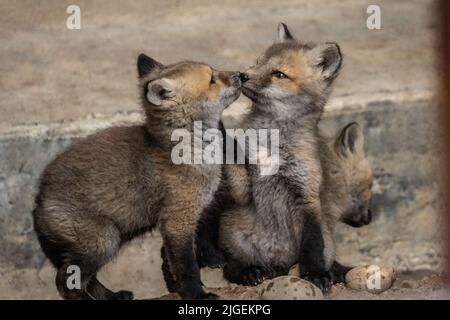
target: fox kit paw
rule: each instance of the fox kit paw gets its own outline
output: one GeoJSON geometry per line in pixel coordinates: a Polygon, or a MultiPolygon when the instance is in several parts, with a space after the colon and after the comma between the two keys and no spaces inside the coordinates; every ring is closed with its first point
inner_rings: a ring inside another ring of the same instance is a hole
{"type": "Polygon", "coordinates": [[[250,266],[242,270],[239,281],[241,285],[251,286],[255,286],[263,282],[266,278],[270,278],[271,276],[271,272],[267,269],[263,267],[257,266],[250,266]]]}
{"type": "Polygon", "coordinates": [[[113,296],[110,298],[113,300],[133,300],[134,298],[134,296],[132,292],[124,290],[114,293],[113,296]]]}
{"type": "Polygon", "coordinates": [[[338,283],[344,283],[345,281],[345,277],[348,271],[349,271],[353,268],[346,266],[342,265],[336,261],[335,261],[332,266],[330,270],[330,271],[332,278],[332,282],[333,284],[338,283]]]}
{"type": "Polygon", "coordinates": [[[324,294],[329,293],[330,290],[333,283],[333,281],[331,273],[326,271],[316,270],[318,271],[311,271],[305,274],[302,278],[303,278],[308,281],[311,282],[319,288],[324,294]]]}

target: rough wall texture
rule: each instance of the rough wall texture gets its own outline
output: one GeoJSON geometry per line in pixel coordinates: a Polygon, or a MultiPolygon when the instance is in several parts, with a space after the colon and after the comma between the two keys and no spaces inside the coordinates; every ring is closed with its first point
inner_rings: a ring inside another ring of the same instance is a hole
{"type": "Polygon", "coordinates": [[[373,210],[376,217],[371,225],[358,229],[341,225],[338,231],[338,239],[342,244],[339,248],[339,254],[344,261],[354,263],[375,263],[391,265],[399,269],[413,270],[424,269],[440,270],[445,266],[440,246],[442,241],[440,237],[443,231],[438,229],[443,223],[438,201],[439,191],[436,180],[438,170],[436,134],[436,120],[433,114],[433,105],[423,101],[405,105],[395,105],[384,102],[369,105],[367,111],[335,115],[325,120],[323,126],[342,127],[350,121],[356,121],[363,126],[366,139],[366,151],[373,165],[376,181],[374,189],[373,210]]]}

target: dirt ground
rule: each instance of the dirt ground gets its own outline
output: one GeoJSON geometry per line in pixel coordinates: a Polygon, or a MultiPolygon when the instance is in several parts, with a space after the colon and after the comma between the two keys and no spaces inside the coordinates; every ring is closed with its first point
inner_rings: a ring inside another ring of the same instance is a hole
{"type": "MultiPolygon", "coordinates": [[[[178,299],[178,295],[168,295],[160,268],[162,262],[159,256],[159,249],[161,245],[160,238],[149,234],[142,239],[133,240],[134,245],[130,245],[120,253],[116,260],[103,268],[99,275],[100,281],[113,290],[117,291],[123,289],[133,291],[136,299],[178,299]],[[160,271],[152,270],[156,268],[160,271]]],[[[342,284],[334,285],[329,295],[325,295],[324,299],[450,299],[450,287],[448,277],[426,269],[407,272],[398,272],[395,281],[390,289],[380,294],[375,294],[351,289],[342,284]]],[[[48,261],[45,261],[40,269],[20,269],[10,272],[6,275],[0,274],[0,299],[59,299],[54,283],[55,271],[48,261]]],[[[221,269],[203,268],[202,273],[202,280],[208,290],[216,293],[223,299],[259,299],[259,293],[255,288],[231,285],[223,278],[221,269]]]]}
{"type": "MultiPolygon", "coordinates": [[[[364,291],[360,291],[348,288],[343,284],[338,284],[333,286],[329,294],[324,296],[323,299],[340,300],[377,300],[426,299],[450,299],[450,289],[447,279],[434,274],[420,272],[400,274],[390,289],[379,294],[375,294],[364,291]]],[[[214,288],[208,290],[217,294],[222,299],[260,299],[259,293],[254,288],[241,286],[230,286],[232,287],[214,288]]],[[[175,294],[168,294],[158,299],[179,299],[179,296],[175,294]]]]}
{"type": "MultiPolygon", "coordinates": [[[[391,288],[384,292],[377,294],[351,289],[342,284],[338,284],[333,286],[329,294],[322,297],[326,299],[339,300],[343,299],[358,300],[376,300],[380,299],[385,300],[408,299],[450,299],[450,287],[448,279],[427,270],[418,271],[398,274],[397,278],[391,288]]],[[[225,280],[221,279],[220,270],[206,269],[202,271],[203,282],[210,286],[205,289],[220,296],[220,299],[230,300],[251,299],[260,299],[259,291],[254,288],[228,284],[225,280]]],[[[43,286],[41,278],[40,283],[32,292],[14,291],[9,287],[7,293],[1,294],[2,289],[0,284],[0,299],[59,299],[58,295],[52,281],[43,286]]],[[[165,290],[162,278],[157,280],[153,279],[148,284],[148,290],[142,289],[142,278],[133,277],[129,279],[131,283],[140,283],[138,292],[134,291],[136,299],[179,299],[178,294],[168,294],[165,290]],[[155,292],[155,286],[161,288],[155,292]]],[[[30,278],[25,272],[21,271],[21,275],[17,274],[18,277],[30,278]]],[[[130,285],[127,289],[134,290],[130,285]]]]}

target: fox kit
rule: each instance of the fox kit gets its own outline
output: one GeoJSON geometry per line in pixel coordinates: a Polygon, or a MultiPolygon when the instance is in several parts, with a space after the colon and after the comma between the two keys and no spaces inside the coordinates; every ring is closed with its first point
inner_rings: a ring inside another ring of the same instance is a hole
{"type": "MultiPolygon", "coordinates": [[[[298,253],[289,249],[296,244],[288,244],[293,240],[291,230],[295,227],[287,225],[286,230],[278,224],[281,219],[275,220],[272,225],[260,223],[258,214],[253,204],[249,203],[244,206],[237,206],[233,209],[223,213],[220,218],[219,246],[222,248],[230,262],[225,269],[225,277],[233,282],[248,285],[257,285],[265,279],[287,274],[287,266],[294,264],[299,258],[298,253]],[[277,248],[279,255],[275,263],[267,259],[267,251],[273,250],[272,238],[282,243],[283,248],[277,248]],[[282,268],[273,268],[276,264],[284,266],[282,268]]],[[[323,185],[320,194],[323,216],[323,229],[333,234],[336,222],[341,221],[355,227],[366,225],[371,222],[371,214],[370,207],[373,176],[370,164],[364,155],[363,136],[359,126],[355,122],[344,127],[336,139],[327,139],[320,137],[319,143],[320,157],[323,173],[323,185]]],[[[343,282],[346,272],[350,269],[334,261],[334,249],[330,253],[333,257],[333,263],[330,270],[330,282],[343,282]]],[[[303,235],[309,232],[305,229],[303,235]]],[[[301,270],[303,265],[300,260],[301,270]]],[[[312,226],[303,226],[307,228],[312,226]]]]}
{"type": "Polygon", "coordinates": [[[123,244],[135,237],[158,226],[161,232],[171,274],[176,284],[176,290],[184,298],[216,298],[211,294],[205,293],[201,285],[200,274],[195,258],[193,243],[200,213],[209,203],[220,182],[221,165],[174,165],[171,160],[171,149],[176,142],[171,141],[171,134],[174,129],[183,128],[193,133],[194,121],[201,121],[204,129],[218,127],[222,111],[240,95],[240,81],[237,74],[218,71],[205,64],[194,62],[182,62],[166,66],[141,53],[137,62],[142,103],[146,116],[145,126],[113,127],[88,137],[71,146],[50,163],[43,173],[33,215],[35,229],[43,251],[57,269],[56,284],[60,295],[67,299],[132,299],[132,293],[127,291],[112,292],[101,284],[96,277],[98,270],[113,258],[123,244]],[[81,273],[81,287],[71,290],[66,286],[69,265],[79,266],[81,273]]]}
{"type": "Polygon", "coordinates": [[[248,128],[257,129],[279,129],[279,171],[272,175],[261,175],[259,165],[248,165],[252,197],[258,229],[247,241],[253,245],[240,252],[242,259],[237,259],[228,263],[224,273],[231,279],[238,274],[251,277],[260,272],[260,264],[285,274],[291,265],[300,260],[304,277],[313,281],[323,289],[328,289],[329,273],[333,261],[329,254],[332,250],[332,241],[325,227],[320,197],[320,191],[322,184],[322,170],[320,160],[318,125],[333,82],[341,68],[342,57],[338,45],[334,43],[314,44],[304,44],[294,40],[286,26],[279,24],[279,42],[270,46],[258,60],[255,65],[240,75],[243,93],[252,100],[252,108],[246,119],[248,128]]]}

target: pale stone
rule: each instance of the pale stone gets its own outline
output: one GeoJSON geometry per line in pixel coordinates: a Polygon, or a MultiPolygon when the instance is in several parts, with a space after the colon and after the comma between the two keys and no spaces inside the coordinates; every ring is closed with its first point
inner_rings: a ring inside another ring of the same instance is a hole
{"type": "Polygon", "coordinates": [[[356,290],[365,291],[378,294],[387,290],[392,286],[395,280],[396,276],[395,270],[391,267],[377,266],[374,265],[370,266],[362,266],[356,267],[350,270],[346,275],[345,281],[347,287],[351,288],[356,290]]]}
{"type": "Polygon", "coordinates": [[[261,299],[276,300],[293,300],[312,299],[314,300],[323,299],[323,295],[320,289],[311,283],[298,277],[292,276],[281,276],[268,281],[266,281],[262,284],[260,294],[261,292],[261,299]]]}

